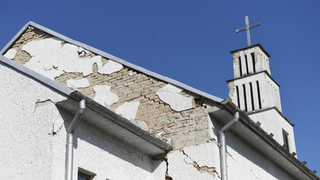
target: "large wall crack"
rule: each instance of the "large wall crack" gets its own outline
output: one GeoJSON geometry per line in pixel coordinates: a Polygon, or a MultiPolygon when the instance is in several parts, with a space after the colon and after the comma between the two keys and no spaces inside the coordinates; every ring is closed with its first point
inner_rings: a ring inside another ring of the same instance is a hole
{"type": "Polygon", "coordinates": [[[169,175],[168,170],[169,172],[169,165],[167,157],[165,157],[166,167],[165,180],[172,180],[174,179],[170,176],[169,175]]]}
{"type": "Polygon", "coordinates": [[[192,165],[195,168],[201,173],[204,173],[205,172],[214,177],[215,177],[215,173],[216,173],[215,167],[202,166],[198,166],[200,165],[190,157],[188,156],[190,155],[186,154],[184,150],[181,150],[183,154],[183,155],[187,156],[184,158],[184,162],[187,164],[188,164],[192,165]]]}

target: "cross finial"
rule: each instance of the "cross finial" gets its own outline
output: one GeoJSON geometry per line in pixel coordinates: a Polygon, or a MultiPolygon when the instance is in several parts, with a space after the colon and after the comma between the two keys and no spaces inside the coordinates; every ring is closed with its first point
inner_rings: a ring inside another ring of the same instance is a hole
{"type": "Polygon", "coordinates": [[[240,28],[236,30],[236,33],[238,33],[246,30],[247,34],[247,42],[248,46],[251,46],[250,31],[249,29],[259,26],[260,26],[260,22],[256,23],[252,25],[249,25],[249,20],[248,16],[245,16],[245,19],[246,27],[240,28]]]}

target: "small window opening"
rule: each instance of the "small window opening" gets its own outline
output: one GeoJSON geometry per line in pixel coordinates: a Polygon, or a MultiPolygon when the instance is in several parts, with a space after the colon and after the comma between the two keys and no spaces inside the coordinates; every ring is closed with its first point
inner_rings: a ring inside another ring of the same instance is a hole
{"type": "Polygon", "coordinates": [[[255,58],[254,53],[251,53],[252,61],[254,74],[256,72],[255,63],[255,58]]]}
{"type": "Polygon", "coordinates": [[[241,109],[240,104],[239,90],[238,86],[236,86],[237,100],[239,109],[241,109]]]}
{"type": "Polygon", "coordinates": [[[78,180],[91,180],[91,176],[88,175],[84,173],[80,172],[78,172],[78,180]]]}
{"type": "Polygon", "coordinates": [[[254,105],[254,99],[253,92],[252,83],[251,82],[249,83],[250,87],[251,101],[252,107],[252,111],[254,111],[255,110],[254,105]]]}
{"type": "Polygon", "coordinates": [[[246,74],[248,75],[249,74],[249,70],[248,65],[247,55],[245,55],[245,59],[246,67],[246,74]]]}
{"type": "Polygon", "coordinates": [[[289,151],[289,135],[283,128],[283,142],[284,144],[283,145],[286,150],[289,151]]]}
{"type": "Polygon", "coordinates": [[[78,171],[78,180],[92,180],[92,179],[96,174],[93,173],[81,168],[79,168],[78,171]]]}
{"type": "Polygon", "coordinates": [[[242,75],[242,68],[241,57],[239,56],[238,60],[239,58],[239,66],[240,74],[240,78],[242,75]]]}
{"type": "Polygon", "coordinates": [[[259,83],[260,82],[256,81],[257,87],[258,99],[259,105],[259,109],[262,109],[261,100],[260,90],[259,83]]]}
{"type": "Polygon", "coordinates": [[[247,103],[246,92],[245,84],[242,85],[243,87],[244,100],[245,106],[245,111],[247,112],[248,111],[247,107],[247,103]]]}

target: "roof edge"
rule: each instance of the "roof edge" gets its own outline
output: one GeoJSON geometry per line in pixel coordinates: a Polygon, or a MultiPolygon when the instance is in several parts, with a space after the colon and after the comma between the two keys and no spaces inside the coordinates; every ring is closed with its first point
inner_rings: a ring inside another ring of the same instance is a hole
{"type": "Polygon", "coordinates": [[[49,87],[50,87],[59,92],[59,93],[64,95],[67,96],[72,92],[72,90],[51,79],[40,74],[20,64],[5,57],[1,55],[0,56],[0,63],[2,63],[8,66],[13,69],[14,69],[23,74],[39,82],[44,84],[49,87]]]}
{"type": "Polygon", "coordinates": [[[227,80],[225,81],[228,83],[232,81],[248,77],[261,73],[263,73],[263,72],[267,74],[267,75],[272,81],[278,85],[279,88],[280,86],[271,75],[267,70],[263,70],[263,71],[258,72],[243,76],[240,77],[227,80]]]}

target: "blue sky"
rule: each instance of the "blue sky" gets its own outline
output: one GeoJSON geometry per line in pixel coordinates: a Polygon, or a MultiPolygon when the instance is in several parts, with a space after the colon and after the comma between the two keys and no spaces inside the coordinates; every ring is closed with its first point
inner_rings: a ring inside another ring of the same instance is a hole
{"type": "Polygon", "coordinates": [[[0,41],[0,47],[4,47],[17,32],[29,21],[33,21],[39,24],[71,38],[112,54],[127,61],[176,80],[203,91],[224,99],[228,94],[227,80],[233,78],[232,56],[229,51],[239,49],[247,46],[245,32],[235,33],[236,29],[245,26],[244,18],[248,14],[251,25],[260,21],[261,26],[251,29],[252,44],[260,43],[271,56],[270,63],[272,76],[280,85],[283,114],[296,125],[294,129],[298,156],[299,160],[308,162],[307,166],[312,170],[320,170],[320,119],[318,113],[320,106],[320,84],[318,72],[320,65],[320,36],[318,32],[320,28],[320,1],[316,0],[294,1],[272,0],[266,1],[252,0],[225,2],[214,0],[139,0],[71,1],[28,1],[16,0],[3,2],[0,8],[0,22],[1,26],[0,41]]]}

